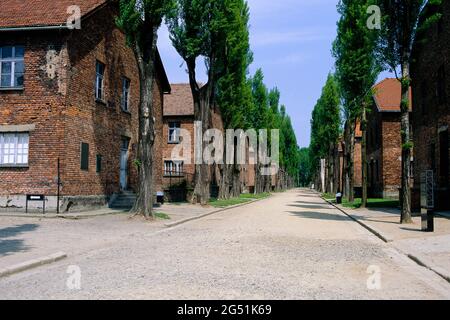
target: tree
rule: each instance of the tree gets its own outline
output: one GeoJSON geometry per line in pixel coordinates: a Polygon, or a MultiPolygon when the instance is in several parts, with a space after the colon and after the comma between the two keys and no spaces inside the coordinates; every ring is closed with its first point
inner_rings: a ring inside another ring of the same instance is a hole
{"type": "MultiPolygon", "coordinates": [[[[253,102],[252,107],[250,111],[248,116],[248,120],[254,130],[255,129],[257,131],[261,129],[268,129],[269,107],[268,90],[264,82],[264,75],[262,70],[258,69],[255,74],[250,80],[251,84],[253,102]]],[[[255,164],[255,193],[263,193],[266,186],[265,181],[265,177],[261,173],[262,166],[259,160],[256,166],[255,164]]]]}
{"type": "Polygon", "coordinates": [[[382,28],[378,42],[377,53],[386,70],[394,71],[397,78],[401,83],[401,129],[402,151],[402,159],[401,208],[401,223],[412,223],[411,212],[411,187],[410,174],[411,152],[413,145],[411,139],[409,113],[411,102],[409,98],[409,92],[411,84],[410,67],[412,56],[412,48],[415,43],[417,34],[420,28],[426,28],[441,18],[439,13],[428,15],[419,28],[419,22],[427,5],[440,5],[442,0],[378,0],[380,7],[385,14],[382,23],[382,28]]]}
{"type": "MultiPolygon", "coordinates": [[[[341,129],[340,99],[338,87],[335,79],[333,75],[329,74],[321,95],[312,113],[311,128],[311,141],[310,148],[311,164],[315,177],[317,187],[321,184],[319,180],[319,168],[321,159],[328,159],[327,164],[329,174],[328,181],[333,181],[335,177],[333,175],[335,163],[333,157],[330,157],[330,144],[336,148],[341,129]]],[[[330,184],[326,182],[325,185],[321,185],[323,191],[330,190],[330,184]]]]}
{"type": "Polygon", "coordinates": [[[139,115],[139,129],[137,159],[139,166],[139,187],[136,201],[132,210],[136,214],[143,214],[147,218],[152,216],[153,198],[153,180],[152,176],[153,160],[153,148],[155,139],[153,109],[153,94],[156,72],[155,63],[157,52],[157,48],[158,30],[165,16],[170,13],[175,3],[171,0],[120,0],[119,8],[120,12],[117,21],[118,26],[125,32],[128,45],[132,48],[137,62],[139,72],[140,92],[139,115]]]}
{"type": "Polygon", "coordinates": [[[298,182],[299,186],[303,187],[307,187],[311,181],[311,166],[310,161],[309,148],[302,148],[298,150],[299,164],[299,180],[298,182]]]}
{"type": "Polygon", "coordinates": [[[338,5],[338,11],[341,15],[338,25],[338,34],[333,46],[333,54],[336,59],[336,75],[342,97],[348,129],[350,136],[346,139],[349,146],[350,153],[349,162],[346,167],[349,168],[349,201],[354,202],[354,167],[353,162],[354,156],[355,128],[358,119],[361,123],[362,139],[361,148],[362,170],[362,207],[367,207],[367,129],[367,107],[372,91],[371,89],[375,82],[379,73],[379,69],[374,51],[376,43],[377,34],[372,30],[367,27],[367,8],[373,4],[373,0],[364,0],[360,1],[346,0],[341,0],[338,5]]]}
{"type": "MultiPolygon", "coordinates": [[[[175,48],[186,63],[189,80],[194,102],[195,121],[202,124],[202,136],[211,126],[211,111],[215,102],[218,82],[223,71],[222,60],[227,52],[227,39],[228,23],[227,19],[232,13],[231,0],[222,1],[208,0],[178,0],[178,4],[174,13],[168,20],[171,40],[175,48]],[[197,60],[203,58],[207,69],[207,84],[201,85],[197,78],[197,60]]],[[[200,202],[205,205],[210,197],[210,167],[202,161],[202,164],[196,163],[192,202],[200,202]]],[[[203,160],[202,152],[207,145],[207,141],[203,141],[201,149],[196,146],[196,156],[198,160],[203,160]]]]}
{"type": "MultiPolygon", "coordinates": [[[[252,60],[252,54],[250,50],[249,35],[249,9],[246,1],[242,0],[228,0],[225,15],[227,21],[225,34],[226,40],[226,53],[221,61],[222,77],[218,80],[217,91],[217,104],[219,105],[225,129],[246,129],[249,125],[246,121],[245,114],[250,110],[252,106],[251,92],[248,86],[247,79],[248,68],[252,60]]],[[[232,164],[225,163],[220,166],[221,176],[219,188],[219,198],[226,199],[239,196],[242,190],[240,178],[241,170],[241,166],[236,162],[232,164]]],[[[225,143],[224,153],[227,153],[227,144],[225,143]]],[[[235,148],[234,152],[235,156],[237,152],[235,148]]]]}

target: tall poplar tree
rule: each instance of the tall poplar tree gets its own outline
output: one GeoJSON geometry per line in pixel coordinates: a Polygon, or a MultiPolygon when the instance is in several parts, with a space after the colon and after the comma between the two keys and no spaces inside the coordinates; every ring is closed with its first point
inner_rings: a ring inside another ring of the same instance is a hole
{"type": "Polygon", "coordinates": [[[382,23],[377,52],[386,69],[395,72],[397,78],[401,83],[401,129],[402,151],[402,170],[401,197],[402,201],[401,206],[401,223],[412,223],[411,212],[411,176],[410,167],[413,144],[411,140],[409,112],[411,103],[409,93],[411,84],[410,67],[412,56],[412,50],[415,43],[417,34],[420,28],[427,28],[440,19],[440,14],[438,13],[427,16],[422,24],[418,24],[427,5],[437,5],[441,4],[442,0],[378,0],[383,16],[382,23]]]}
{"type": "Polygon", "coordinates": [[[338,23],[337,37],[333,45],[333,54],[336,59],[336,75],[344,105],[346,120],[350,135],[346,140],[349,145],[350,155],[347,163],[349,183],[348,197],[350,201],[354,202],[354,154],[355,132],[357,121],[361,122],[362,139],[361,148],[362,170],[362,206],[366,208],[367,202],[367,106],[372,95],[372,88],[380,71],[375,56],[375,49],[377,37],[377,32],[368,28],[367,23],[367,8],[373,4],[373,0],[363,0],[359,1],[349,0],[341,0],[338,5],[338,11],[341,17],[338,23]]]}
{"type": "Polygon", "coordinates": [[[153,149],[155,138],[155,126],[153,114],[153,92],[156,74],[155,62],[157,53],[157,47],[158,31],[163,21],[164,17],[172,11],[175,3],[171,0],[120,0],[119,7],[120,9],[117,21],[118,26],[125,32],[127,43],[133,51],[137,62],[139,72],[140,92],[139,115],[139,129],[137,158],[139,165],[139,185],[136,202],[132,210],[136,214],[143,214],[147,218],[152,216],[153,200],[153,149]]]}

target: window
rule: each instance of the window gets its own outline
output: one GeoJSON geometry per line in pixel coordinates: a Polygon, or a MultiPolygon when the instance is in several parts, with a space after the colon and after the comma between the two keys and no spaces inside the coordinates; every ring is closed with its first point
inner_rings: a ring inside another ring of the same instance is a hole
{"type": "Polygon", "coordinates": [[[184,165],[185,164],[181,161],[165,161],[164,164],[164,175],[169,176],[182,176],[184,173],[183,169],[184,165]]]}
{"type": "Polygon", "coordinates": [[[443,104],[446,103],[447,98],[446,95],[446,80],[445,69],[443,65],[438,71],[437,95],[439,104],[443,104]]]}
{"type": "Polygon", "coordinates": [[[103,101],[104,97],[104,79],[105,65],[97,60],[96,65],[96,74],[95,93],[95,97],[98,101],[99,100],[103,101]]]}
{"type": "Polygon", "coordinates": [[[29,138],[29,133],[0,133],[0,165],[6,166],[23,165],[28,165],[29,138]]]}
{"type": "Polygon", "coordinates": [[[169,122],[169,143],[179,143],[180,141],[180,130],[181,126],[179,122],[169,122]]]}
{"type": "Polygon", "coordinates": [[[89,144],[85,143],[81,143],[81,164],[80,166],[81,170],[86,171],[90,170],[89,169],[89,144]]]}
{"type": "Polygon", "coordinates": [[[0,88],[22,88],[24,83],[24,46],[4,46],[0,48],[0,88]]]}
{"type": "Polygon", "coordinates": [[[121,104],[123,112],[124,111],[129,111],[129,107],[130,89],[130,80],[127,78],[123,78],[122,81],[122,99],[121,104]]]}
{"type": "Polygon", "coordinates": [[[96,158],[96,172],[99,173],[102,171],[102,155],[97,155],[96,158]]]}

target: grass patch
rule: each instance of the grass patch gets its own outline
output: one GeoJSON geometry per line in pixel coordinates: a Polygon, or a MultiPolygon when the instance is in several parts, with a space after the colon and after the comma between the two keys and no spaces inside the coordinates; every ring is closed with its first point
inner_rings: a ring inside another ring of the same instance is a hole
{"type": "MultiPolygon", "coordinates": [[[[387,199],[377,198],[369,198],[368,201],[367,207],[370,208],[396,208],[400,205],[398,200],[387,199]]],[[[356,200],[352,203],[347,200],[349,199],[344,198],[343,201],[342,205],[347,208],[357,209],[361,207],[362,200],[360,198],[354,199],[356,200]]]]}
{"type": "Polygon", "coordinates": [[[263,199],[268,197],[272,194],[269,193],[253,194],[248,193],[250,194],[241,194],[240,198],[243,199],[252,199],[250,200],[259,199],[263,199]]]}
{"type": "Polygon", "coordinates": [[[226,200],[213,199],[208,203],[212,206],[216,208],[224,208],[249,202],[253,200],[257,200],[266,198],[270,196],[270,193],[264,193],[260,194],[243,194],[238,198],[233,198],[226,200]]]}
{"type": "Polygon", "coordinates": [[[153,215],[155,215],[155,218],[163,220],[169,220],[171,219],[170,216],[164,213],[158,212],[157,212],[153,215]]]}
{"type": "Polygon", "coordinates": [[[324,193],[320,196],[323,198],[327,200],[335,200],[335,195],[333,195],[329,193],[324,193]]]}

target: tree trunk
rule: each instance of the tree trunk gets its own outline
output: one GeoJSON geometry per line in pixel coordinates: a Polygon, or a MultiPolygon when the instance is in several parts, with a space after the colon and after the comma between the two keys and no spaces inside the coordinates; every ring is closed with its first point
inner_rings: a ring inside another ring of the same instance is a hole
{"type": "Polygon", "coordinates": [[[240,167],[242,167],[238,164],[235,164],[231,166],[232,174],[232,197],[236,198],[240,197],[242,191],[241,189],[241,185],[240,176],[241,172],[240,167]]]}
{"type": "Polygon", "coordinates": [[[219,190],[219,194],[218,198],[222,200],[226,200],[230,198],[230,179],[229,170],[229,166],[230,165],[224,164],[220,166],[220,177],[219,190]]]}
{"type": "Polygon", "coordinates": [[[364,103],[363,106],[362,115],[361,128],[362,132],[361,153],[362,175],[362,201],[361,208],[367,208],[368,194],[367,185],[368,181],[367,172],[367,118],[366,107],[364,103]]]}
{"type": "Polygon", "coordinates": [[[150,34],[146,40],[146,48],[141,48],[137,43],[134,48],[135,57],[138,63],[140,87],[139,118],[139,123],[138,146],[137,154],[139,177],[138,187],[136,201],[131,211],[132,213],[144,215],[147,219],[153,216],[153,148],[155,139],[153,110],[153,92],[155,80],[155,69],[154,64],[156,53],[157,29],[154,29],[153,35],[150,34]]]}
{"type": "Polygon", "coordinates": [[[410,83],[409,64],[405,62],[402,68],[402,72],[401,87],[402,91],[401,112],[401,127],[402,149],[402,184],[401,189],[402,197],[401,224],[408,224],[413,223],[411,216],[411,197],[410,174],[411,151],[412,145],[410,139],[409,105],[409,93],[410,83]]]}
{"type": "Polygon", "coordinates": [[[214,80],[211,71],[210,74],[209,81],[205,86],[200,87],[196,79],[196,70],[195,72],[196,65],[195,60],[188,60],[187,63],[189,74],[189,79],[194,102],[194,107],[195,121],[201,122],[202,128],[202,141],[197,143],[196,148],[201,146],[201,150],[196,151],[201,153],[201,163],[196,163],[195,167],[194,184],[194,190],[191,201],[193,203],[201,203],[202,205],[206,205],[210,198],[210,166],[203,161],[203,151],[209,142],[203,141],[204,134],[211,126],[211,105],[213,93],[212,89],[214,86],[214,80]]]}

